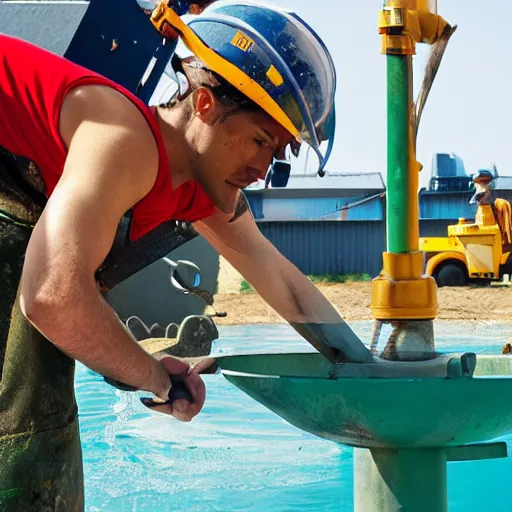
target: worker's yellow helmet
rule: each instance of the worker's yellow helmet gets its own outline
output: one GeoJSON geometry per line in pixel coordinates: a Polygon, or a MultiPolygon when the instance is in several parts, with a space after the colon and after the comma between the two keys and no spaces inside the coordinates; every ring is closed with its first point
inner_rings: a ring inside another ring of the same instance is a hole
{"type": "Polygon", "coordinates": [[[336,80],[334,65],[327,49],[316,33],[295,13],[259,3],[223,0],[214,3],[204,10],[202,14],[192,17],[185,22],[172,12],[172,19],[168,19],[190,51],[210,69],[221,76],[270,115],[293,135],[298,142],[304,141],[314,149],[320,160],[320,171],[324,168],[332,148],[335,128],[335,114],[334,103],[336,80]]]}

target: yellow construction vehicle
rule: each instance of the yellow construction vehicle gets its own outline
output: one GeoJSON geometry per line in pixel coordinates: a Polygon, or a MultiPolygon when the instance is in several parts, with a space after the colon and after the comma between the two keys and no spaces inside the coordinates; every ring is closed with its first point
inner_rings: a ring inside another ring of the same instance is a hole
{"type": "Polygon", "coordinates": [[[509,202],[501,198],[493,199],[491,188],[493,176],[490,171],[481,170],[474,177],[475,193],[469,203],[477,203],[477,211],[473,222],[461,217],[458,224],[448,226],[448,237],[426,237],[420,239],[420,250],[424,252],[425,273],[434,277],[439,286],[463,286],[471,282],[499,280],[506,274],[512,274],[512,223],[511,206],[509,202]]]}

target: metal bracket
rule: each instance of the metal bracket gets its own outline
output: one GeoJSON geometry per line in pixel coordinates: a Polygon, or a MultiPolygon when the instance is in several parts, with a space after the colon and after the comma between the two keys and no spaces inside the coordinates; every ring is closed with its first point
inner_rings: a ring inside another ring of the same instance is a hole
{"type": "Polygon", "coordinates": [[[506,458],[508,454],[507,446],[506,442],[496,442],[492,443],[484,443],[445,447],[446,460],[450,462],[455,462],[475,460],[495,459],[500,458],[506,458]]]}

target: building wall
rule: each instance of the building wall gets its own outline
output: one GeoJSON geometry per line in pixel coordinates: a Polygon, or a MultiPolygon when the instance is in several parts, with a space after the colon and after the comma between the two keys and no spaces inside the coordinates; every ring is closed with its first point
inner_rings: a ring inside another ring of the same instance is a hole
{"type": "Polygon", "coordinates": [[[384,227],[382,221],[367,221],[363,222],[349,221],[342,222],[338,221],[327,222],[322,221],[268,222],[262,221],[257,224],[265,237],[271,241],[282,254],[293,262],[303,273],[315,275],[359,273],[369,273],[376,276],[380,270],[380,255],[385,248],[384,227]]]}
{"type": "MultiPolygon", "coordinates": [[[[476,209],[476,204],[468,204],[474,192],[423,192],[419,194],[420,212],[420,218],[425,219],[457,219],[461,217],[472,219],[475,217],[476,209]]],[[[512,202],[512,190],[496,190],[494,193],[495,197],[499,197],[512,202]]]]}
{"type": "Polygon", "coordinates": [[[440,193],[423,193],[419,195],[420,215],[420,219],[458,219],[459,217],[474,218],[477,206],[468,204],[473,193],[465,193],[461,192],[455,193],[440,193]]]}
{"type": "Polygon", "coordinates": [[[355,174],[349,173],[331,173],[322,178],[315,176],[291,176],[288,186],[284,188],[272,188],[268,189],[250,188],[245,191],[254,216],[257,220],[276,221],[313,220],[382,220],[384,216],[384,203],[382,199],[385,192],[384,184],[380,173],[355,174]]]}
{"type": "MultiPolygon", "coordinates": [[[[247,197],[255,219],[264,221],[329,220],[358,221],[371,221],[384,220],[386,207],[385,195],[376,191],[359,192],[351,196],[348,191],[330,191],[326,190],[324,196],[312,197],[304,197],[303,191],[288,191],[286,196],[274,194],[248,193],[247,197]]],[[[419,197],[420,219],[443,219],[456,220],[461,217],[472,219],[476,216],[476,204],[468,204],[474,192],[433,192],[421,191],[419,197]]],[[[494,195],[512,202],[512,190],[495,190],[494,195]]]]}
{"type": "Polygon", "coordinates": [[[269,197],[263,199],[257,196],[251,195],[249,201],[255,218],[265,220],[309,220],[320,219],[331,220],[335,219],[342,220],[366,220],[371,221],[383,219],[383,203],[377,194],[369,197],[364,196],[309,198],[305,197],[293,198],[277,198],[269,197]]]}
{"type": "MultiPolygon", "coordinates": [[[[272,222],[259,221],[258,226],[266,238],[273,243],[282,254],[289,259],[305,274],[314,275],[368,273],[373,277],[379,275],[382,264],[382,252],[386,250],[385,227],[384,221],[287,221],[272,222]]],[[[446,220],[428,220],[420,222],[420,236],[445,236],[447,232],[447,226],[454,222],[446,220]]]]}

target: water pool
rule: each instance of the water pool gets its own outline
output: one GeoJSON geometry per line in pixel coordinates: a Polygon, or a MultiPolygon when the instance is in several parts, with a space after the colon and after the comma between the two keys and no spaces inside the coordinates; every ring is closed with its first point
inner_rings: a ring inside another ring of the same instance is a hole
{"type": "MultiPolygon", "coordinates": [[[[193,422],[185,424],[150,411],[140,404],[137,395],[118,391],[105,384],[99,376],[79,364],[77,371],[76,388],[80,415],[86,486],[86,511],[131,512],[325,512],[352,512],[352,449],[316,437],[296,429],[227,382],[221,375],[205,376],[208,398],[202,413],[193,422]]],[[[512,502],[508,495],[509,476],[512,472],[512,458],[500,460],[454,463],[448,464],[449,512],[512,512],[512,502]]],[[[310,347],[287,325],[219,327],[220,337],[213,350],[223,353],[274,351],[310,351],[310,347]]],[[[509,325],[490,322],[468,323],[436,322],[436,343],[439,350],[464,350],[491,354],[500,352],[509,332],[509,325]]],[[[369,340],[371,325],[369,321],[350,324],[363,339],[369,340]]],[[[511,451],[512,435],[505,439],[511,451]]],[[[504,406],[508,406],[509,397],[503,396],[504,406]]]]}

